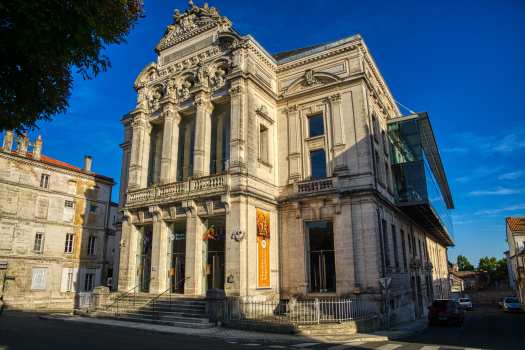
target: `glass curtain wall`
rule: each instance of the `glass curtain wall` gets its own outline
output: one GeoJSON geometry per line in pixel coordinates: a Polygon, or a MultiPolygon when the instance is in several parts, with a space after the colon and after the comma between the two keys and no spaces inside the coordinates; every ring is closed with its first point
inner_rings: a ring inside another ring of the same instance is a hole
{"type": "Polygon", "coordinates": [[[203,221],[202,252],[202,263],[203,268],[202,275],[202,290],[203,294],[212,289],[224,289],[225,277],[225,232],[226,216],[219,216],[217,217],[208,218],[203,221]]]}
{"type": "Polygon", "coordinates": [[[210,175],[219,174],[229,169],[230,157],[230,103],[215,106],[212,115],[211,140],[210,165],[210,175]]]}
{"type": "Polygon", "coordinates": [[[145,226],[141,226],[137,231],[137,239],[136,262],[136,285],[140,284],[140,287],[138,287],[138,291],[143,292],[149,292],[150,279],[151,275],[151,258],[153,239],[153,225],[147,225],[145,226]]]}
{"type": "Polygon", "coordinates": [[[150,134],[150,140],[149,159],[148,170],[147,185],[148,187],[160,181],[160,169],[162,149],[164,126],[163,122],[158,124],[154,124],[150,134]]]}
{"type": "Polygon", "coordinates": [[[186,250],[186,221],[182,221],[180,222],[174,222],[169,224],[168,229],[168,252],[167,250],[168,257],[167,261],[168,267],[168,288],[172,287],[170,291],[172,293],[184,293],[185,264],[186,250]]]}
{"type": "Polygon", "coordinates": [[[179,140],[177,162],[177,181],[182,181],[193,175],[193,159],[195,139],[195,126],[196,114],[190,114],[192,115],[183,116],[179,128],[179,140]]]}
{"type": "Polygon", "coordinates": [[[333,221],[320,221],[318,222],[309,222],[307,229],[307,238],[308,276],[308,288],[310,293],[336,292],[336,280],[335,257],[334,242],[333,221]]]}

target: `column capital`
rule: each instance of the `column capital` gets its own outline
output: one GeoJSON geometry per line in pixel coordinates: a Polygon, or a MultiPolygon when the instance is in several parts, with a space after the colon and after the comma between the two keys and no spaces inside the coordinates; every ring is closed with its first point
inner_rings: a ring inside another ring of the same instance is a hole
{"type": "Polygon", "coordinates": [[[176,124],[180,124],[181,118],[180,114],[175,110],[169,109],[162,111],[162,116],[164,117],[165,121],[170,120],[176,123],[176,124]]]}
{"type": "Polygon", "coordinates": [[[214,108],[214,105],[207,96],[205,97],[195,97],[195,100],[193,104],[197,110],[204,109],[207,113],[211,114],[214,108]]]}
{"type": "Polygon", "coordinates": [[[241,95],[244,91],[244,87],[242,85],[239,85],[232,87],[229,89],[229,93],[232,97],[236,97],[241,95]]]}

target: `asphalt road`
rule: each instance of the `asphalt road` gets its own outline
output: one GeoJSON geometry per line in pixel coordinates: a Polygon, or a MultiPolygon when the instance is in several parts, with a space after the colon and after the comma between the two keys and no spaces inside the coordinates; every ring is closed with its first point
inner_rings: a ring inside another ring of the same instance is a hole
{"type": "Polygon", "coordinates": [[[489,349],[494,350],[525,349],[525,314],[505,314],[495,305],[475,305],[474,310],[466,313],[466,321],[462,327],[432,327],[414,336],[386,342],[372,342],[360,344],[325,344],[313,343],[292,345],[275,343],[265,344],[251,344],[183,338],[133,331],[93,326],[72,324],[38,319],[36,314],[16,312],[5,312],[0,318],[0,350],[17,350],[34,349],[45,350],[58,349],[79,350],[86,349],[107,350],[124,349],[128,350],[165,349],[189,350],[200,349],[224,349],[241,350],[257,348],[264,349],[289,348],[320,350],[368,349],[387,350],[440,350],[489,349]]]}

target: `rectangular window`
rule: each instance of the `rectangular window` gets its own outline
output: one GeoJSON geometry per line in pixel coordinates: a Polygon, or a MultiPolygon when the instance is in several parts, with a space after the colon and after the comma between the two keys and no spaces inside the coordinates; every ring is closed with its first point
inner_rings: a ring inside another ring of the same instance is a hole
{"type": "Polygon", "coordinates": [[[402,239],[402,247],[403,261],[403,265],[405,269],[407,268],[407,264],[406,249],[405,235],[403,230],[400,230],[401,235],[402,239]]]}
{"type": "Polygon", "coordinates": [[[394,251],[395,265],[396,268],[400,268],[399,267],[398,251],[397,238],[396,228],[393,224],[392,226],[393,244],[394,251]]]}
{"type": "Polygon", "coordinates": [[[268,150],[269,146],[268,141],[268,130],[265,126],[261,125],[260,126],[260,135],[259,140],[260,156],[260,160],[266,163],[269,163],[268,150]]]}
{"type": "Polygon", "coordinates": [[[96,237],[89,237],[88,244],[88,255],[95,255],[96,251],[96,237]]]}
{"type": "Polygon", "coordinates": [[[74,202],[72,201],[67,201],[66,199],[65,203],[65,207],[68,208],[74,208],[74,202]]]}
{"type": "Polygon", "coordinates": [[[74,234],[67,234],[66,236],[65,249],[65,253],[73,253],[73,252],[74,234]]]}
{"type": "Polygon", "coordinates": [[[47,269],[43,268],[34,268],[33,271],[31,286],[32,291],[33,290],[45,290],[46,285],[46,281],[47,269]]]}
{"type": "Polygon", "coordinates": [[[91,205],[90,208],[90,212],[92,213],[96,213],[97,211],[97,206],[91,205]]]}
{"type": "Polygon", "coordinates": [[[49,180],[50,176],[48,175],[42,174],[41,179],[40,187],[43,188],[47,189],[49,185],[49,180]]]}
{"type": "Polygon", "coordinates": [[[317,151],[311,152],[311,160],[312,176],[312,180],[325,178],[327,177],[326,160],[326,155],[324,150],[321,150],[317,151]]]}
{"type": "Polygon", "coordinates": [[[389,267],[391,266],[390,251],[389,243],[388,234],[387,222],[384,220],[382,220],[383,238],[384,245],[385,249],[385,254],[386,266],[389,267]]]}
{"type": "Polygon", "coordinates": [[[385,174],[386,188],[390,188],[390,178],[388,162],[384,164],[385,174]]]}
{"type": "Polygon", "coordinates": [[[70,270],[67,275],[67,281],[66,290],[67,292],[71,292],[72,288],[73,280],[73,274],[72,269],[68,269],[70,270]]]}
{"type": "Polygon", "coordinates": [[[322,114],[314,116],[308,117],[309,131],[309,137],[313,137],[317,136],[324,135],[324,131],[323,116],[322,114]]]}
{"type": "Polygon", "coordinates": [[[41,252],[43,248],[43,234],[41,233],[37,233],[35,236],[34,251],[37,252],[41,252]]]}
{"type": "Polygon", "coordinates": [[[422,240],[418,239],[419,253],[419,259],[422,259],[422,254],[421,245],[421,241],[422,240]]]}
{"type": "Polygon", "coordinates": [[[375,163],[377,173],[376,174],[377,180],[382,181],[383,181],[381,168],[380,161],[380,156],[378,152],[376,151],[375,150],[376,165],[375,163]]]}
{"type": "Polygon", "coordinates": [[[94,286],[94,280],[95,274],[89,273],[88,272],[85,276],[85,291],[89,291],[93,290],[94,286]]]}
{"type": "Polygon", "coordinates": [[[372,114],[372,121],[373,135],[376,140],[377,142],[378,140],[378,132],[379,126],[378,121],[375,114],[376,113],[372,114]]]}

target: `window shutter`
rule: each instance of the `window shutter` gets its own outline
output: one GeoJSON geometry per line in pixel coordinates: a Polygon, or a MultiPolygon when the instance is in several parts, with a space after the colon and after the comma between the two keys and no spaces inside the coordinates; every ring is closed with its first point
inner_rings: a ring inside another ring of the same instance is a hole
{"type": "Polygon", "coordinates": [[[61,285],[60,292],[63,293],[67,292],[68,287],[67,289],[68,276],[69,268],[63,268],[62,275],[61,285]]]}
{"type": "Polygon", "coordinates": [[[73,283],[72,292],[78,292],[79,290],[78,286],[79,270],[78,268],[74,268],[73,271],[73,283]]]}
{"type": "Polygon", "coordinates": [[[101,270],[102,269],[96,269],[95,275],[94,286],[95,287],[96,287],[100,286],[101,270]]]}
{"type": "Polygon", "coordinates": [[[86,270],[85,268],[81,268],[80,277],[80,287],[79,291],[81,292],[85,291],[85,286],[86,270]]]}

